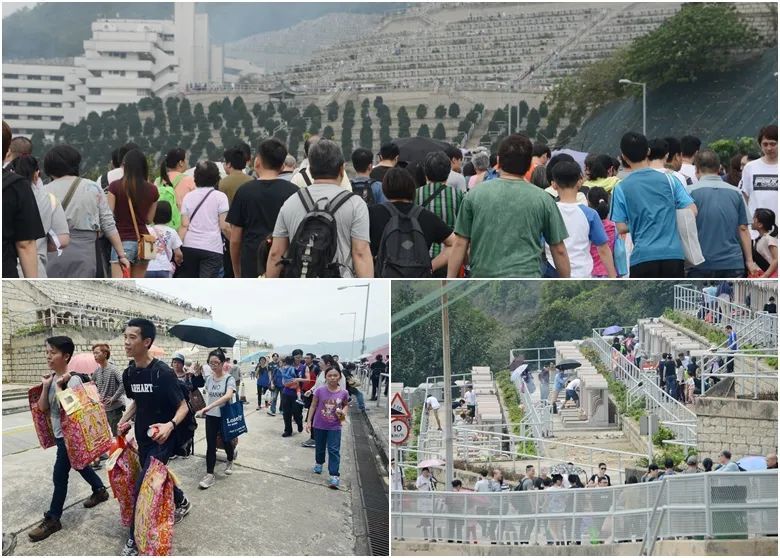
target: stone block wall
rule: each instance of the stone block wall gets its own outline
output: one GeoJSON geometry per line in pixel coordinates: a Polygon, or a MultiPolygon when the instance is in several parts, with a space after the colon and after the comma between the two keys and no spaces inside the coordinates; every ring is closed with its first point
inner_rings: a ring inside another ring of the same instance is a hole
{"type": "Polygon", "coordinates": [[[722,449],[729,449],[735,458],[747,455],[766,455],[777,450],[778,422],[778,401],[761,401],[707,397],[702,397],[697,400],[695,407],[697,418],[697,442],[699,454],[704,457],[711,457],[714,461],[722,449]]]}

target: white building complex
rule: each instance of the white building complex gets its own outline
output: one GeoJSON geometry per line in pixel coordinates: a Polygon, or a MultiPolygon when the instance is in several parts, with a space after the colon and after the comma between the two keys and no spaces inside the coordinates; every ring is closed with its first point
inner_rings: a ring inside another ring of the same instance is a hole
{"type": "Polygon", "coordinates": [[[185,90],[188,84],[236,82],[244,74],[263,74],[263,69],[245,60],[225,59],[222,45],[210,45],[207,14],[195,13],[195,4],[176,2],[174,20],[101,19],[91,23],[92,37],[84,42],[84,55],[72,59],[19,61],[3,64],[2,97],[3,118],[9,123],[15,134],[30,135],[37,130],[51,136],[63,123],[74,124],[92,112],[102,113],[124,103],[132,103],[152,95],[164,98],[185,90]]]}

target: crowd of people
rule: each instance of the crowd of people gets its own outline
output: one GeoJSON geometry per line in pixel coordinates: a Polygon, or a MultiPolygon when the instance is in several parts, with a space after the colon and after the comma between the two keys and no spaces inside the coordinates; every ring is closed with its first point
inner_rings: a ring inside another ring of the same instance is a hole
{"type": "MultiPolygon", "coordinates": [[[[50,506],[40,524],[29,532],[29,538],[35,543],[60,530],[71,466],[61,425],[58,393],[90,381],[95,383],[113,437],[127,437],[132,429],[141,468],[134,491],[136,497],[152,457],[166,464],[173,459],[187,459],[194,454],[198,419],[203,419],[206,446],[205,474],[198,484],[200,489],[208,489],[216,483],[217,448],[224,449],[227,460],[222,474],[231,475],[238,452],[237,438],[227,442],[222,440],[221,408],[226,404],[245,399],[247,385],[242,386],[242,371],[236,360],[231,363],[222,349],[211,350],[205,364],[189,361],[182,353],[173,353],[169,365],[149,353],[157,331],[152,321],[136,317],[128,322],[124,330],[124,351],[130,364],[122,370],[111,359],[111,347],[104,342],[93,345],[93,355],[98,366],[90,375],[68,371],[75,349],[73,340],[62,335],[46,339],[46,355],[50,372],[43,376],[38,409],[49,416],[57,447],[53,476],[53,492],[50,506]]],[[[316,356],[296,348],[290,355],[272,354],[270,360],[263,357],[252,367],[251,376],[257,387],[257,412],[264,408],[272,418],[280,411],[283,418],[283,438],[306,431],[308,436],[301,446],[315,448],[313,473],[321,474],[327,457],[329,487],[339,489],[341,432],[349,404],[355,400],[360,411],[366,411],[363,393],[360,389],[362,377],[385,372],[389,359],[380,355],[370,366],[368,361],[340,363],[337,355],[316,356]]],[[[82,504],[89,509],[109,499],[107,488],[96,472],[110,456],[106,454],[77,472],[92,487],[92,495],[82,504]]],[[[178,523],[189,514],[192,505],[183,492],[186,481],[174,487],[174,522],[178,523]]],[[[138,555],[132,526],[121,555],[138,555]]],[[[373,398],[377,397],[378,382],[374,382],[373,398]]]]}
{"type": "Polygon", "coordinates": [[[651,138],[630,131],[621,139],[619,160],[607,154],[590,154],[581,166],[569,153],[552,154],[549,147],[517,134],[504,138],[495,153],[475,152],[465,165],[464,152],[452,146],[421,154],[421,161],[403,161],[396,143],[383,144],[377,155],[361,147],[349,155],[354,174],[350,179],[341,148],[334,142],[311,135],[304,144],[305,159],[298,164],[278,139],[262,140],[253,156],[247,143],[226,147],[222,161],[200,161],[190,170],[186,148],[174,147],[165,154],[153,181],[146,157],[133,142],[119,147],[112,153],[111,169],[94,182],[80,175],[81,154],[70,145],[55,145],[37,162],[30,139],[13,134],[3,123],[4,187],[3,276],[78,278],[99,277],[382,277],[386,278],[471,277],[777,277],[777,125],[765,126],[756,136],[763,155],[750,161],[726,162],[694,136],[651,138]]]}

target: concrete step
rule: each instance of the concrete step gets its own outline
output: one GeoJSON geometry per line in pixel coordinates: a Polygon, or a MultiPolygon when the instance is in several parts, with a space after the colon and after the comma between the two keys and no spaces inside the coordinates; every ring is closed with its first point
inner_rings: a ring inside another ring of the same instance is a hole
{"type": "Polygon", "coordinates": [[[3,400],[2,405],[2,415],[17,414],[15,413],[29,412],[29,406],[26,395],[24,399],[3,400]]]}
{"type": "Polygon", "coordinates": [[[7,401],[17,399],[27,399],[28,388],[22,388],[14,387],[12,388],[3,388],[2,393],[2,401],[7,401]]]}

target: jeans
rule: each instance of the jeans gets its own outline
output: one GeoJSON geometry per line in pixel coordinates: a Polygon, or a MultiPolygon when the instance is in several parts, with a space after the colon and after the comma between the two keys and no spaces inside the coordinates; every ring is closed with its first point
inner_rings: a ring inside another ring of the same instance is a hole
{"type": "Polygon", "coordinates": [[[745,269],[704,270],[695,268],[691,268],[687,273],[687,278],[700,278],[704,279],[727,278],[741,278],[745,277],[745,269]]]}
{"type": "Polygon", "coordinates": [[[656,260],[641,263],[630,267],[630,278],[685,278],[684,267],[684,260],[656,260]]]}
{"type": "Polygon", "coordinates": [[[547,261],[545,261],[545,265],[543,269],[543,278],[558,278],[560,277],[556,269],[547,261]]]}
{"type": "MultiPolygon", "coordinates": [[[[57,452],[53,470],[53,481],[54,489],[49,511],[44,516],[53,519],[59,519],[62,515],[64,504],[67,496],[69,473],[72,467],[68,457],[64,438],[56,438],[57,452]]],[[[77,471],[86,482],[90,484],[94,493],[105,488],[103,482],[91,467],[88,466],[83,469],[77,471]]]]}
{"type": "Polygon", "coordinates": [[[151,271],[147,270],[144,276],[146,278],[171,278],[172,274],[170,271],[156,270],[151,271]]]}
{"type": "MultiPolygon", "coordinates": [[[[121,241],[122,246],[127,258],[130,262],[132,264],[138,263],[138,242],[134,240],[132,241],[121,241]]],[[[119,258],[116,250],[112,247],[110,257],[110,263],[119,263],[119,258]]]]}
{"type": "Polygon", "coordinates": [[[341,430],[326,430],[313,428],[312,430],[316,444],[315,449],[315,463],[322,466],[325,462],[326,449],[327,449],[328,459],[328,471],[331,476],[339,477],[340,455],[341,430]]]}
{"type": "Polygon", "coordinates": [[[360,411],[365,411],[365,402],[364,395],[358,388],[347,386],[347,390],[350,395],[355,397],[358,403],[358,407],[360,411]]]}
{"type": "Polygon", "coordinates": [[[279,399],[281,388],[273,388],[272,393],[270,411],[272,414],[276,414],[277,410],[277,402],[279,399]]]}
{"type": "MultiPolygon", "coordinates": [[[[206,423],[206,438],[207,446],[206,457],[207,473],[213,474],[216,463],[216,449],[217,435],[221,433],[221,417],[217,417],[206,415],[205,419],[206,423]]],[[[233,461],[234,457],[234,448],[232,441],[227,443],[223,442],[228,461],[233,461]]]]}
{"type": "Polygon", "coordinates": [[[296,396],[283,393],[281,395],[281,410],[283,414],[284,426],[284,434],[292,434],[292,423],[294,419],[299,431],[301,433],[303,429],[302,414],[302,408],[304,407],[296,402],[296,396]]]}
{"type": "Polygon", "coordinates": [[[271,388],[268,387],[260,386],[258,384],[257,388],[258,408],[262,407],[263,397],[266,391],[267,391],[271,388]]]}
{"type": "Polygon", "coordinates": [[[672,399],[677,399],[677,383],[676,376],[666,376],[665,380],[667,392],[672,399]]]}
{"type": "MultiPolygon", "coordinates": [[[[170,457],[173,453],[175,442],[175,433],[173,433],[163,445],[153,442],[149,445],[139,446],[139,460],[141,464],[141,470],[139,473],[134,492],[134,500],[136,500],[141,487],[142,482],[153,457],[167,465],[170,457]]],[[[178,486],[174,485],[173,491],[174,495],[174,502],[177,507],[181,505],[185,499],[183,491],[178,486]]],[[[134,505],[133,516],[133,520],[131,524],[129,537],[134,540],[135,507],[134,505]]]]}

